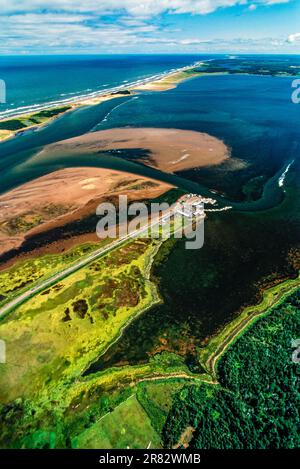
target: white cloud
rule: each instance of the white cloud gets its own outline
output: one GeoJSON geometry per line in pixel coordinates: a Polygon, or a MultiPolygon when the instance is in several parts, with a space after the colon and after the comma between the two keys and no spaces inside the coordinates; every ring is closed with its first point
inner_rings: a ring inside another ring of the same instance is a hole
{"type": "Polygon", "coordinates": [[[135,22],[133,26],[123,25],[122,22],[103,23],[96,26],[89,24],[89,16],[72,15],[64,17],[58,14],[49,13],[44,15],[43,23],[37,14],[11,15],[4,18],[0,16],[0,50],[30,50],[41,51],[45,50],[60,51],[104,51],[108,50],[118,52],[139,48],[145,51],[160,48],[172,48],[176,47],[176,51],[206,51],[213,52],[230,50],[234,51],[261,50],[268,48],[275,49],[286,41],[284,37],[281,42],[274,38],[253,39],[249,38],[235,38],[231,39],[191,37],[166,37],[166,31],[161,30],[156,26],[141,21],[135,22]],[[47,27],[45,34],[45,23],[47,27]]]}
{"type": "Polygon", "coordinates": [[[291,1],[289,0],[261,0],[261,3],[268,5],[280,4],[284,3],[288,3],[291,1]]]}
{"type": "Polygon", "coordinates": [[[290,34],[287,40],[290,43],[294,43],[298,41],[300,41],[300,32],[298,33],[290,34]]]}
{"type": "Polygon", "coordinates": [[[211,42],[210,40],[206,40],[195,38],[193,39],[185,39],[178,41],[179,44],[188,46],[193,45],[202,44],[206,43],[211,42]]]}
{"type": "Polygon", "coordinates": [[[282,3],[287,3],[292,0],[189,0],[100,0],[24,0],[20,2],[20,0],[0,0],[0,12],[5,13],[41,11],[50,10],[55,11],[82,12],[86,12],[98,14],[104,14],[110,12],[127,12],[130,16],[145,17],[152,17],[167,11],[171,13],[179,14],[179,13],[202,14],[210,13],[220,8],[231,7],[237,5],[270,5],[282,3]]]}
{"type": "Polygon", "coordinates": [[[71,23],[80,23],[94,18],[90,15],[77,14],[71,15],[67,14],[63,14],[45,13],[43,14],[29,13],[26,14],[18,15],[10,15],[6,17],[0,16],[0,23],[2,20],[4,28],[7,22],[11,22],[15,24],[29,25],[33,25],[42,22],[48,26],[49,24],[58,23],[68,24],[71,23]]]}
{"type": "MultiPolygon", "coordinates": [[[[221,39],[209,39],[198,37],[185,37],[183,31],[175,35],[176,30],[164,25],[164,21],[160,21],[159,15],[166,12],[173,15],[182,13],[203,15],[208,14],[220,8],[231,7],[238,5],[247,8],[253,9],[257,6],[268,6],[278,3],[286,3],[290,0],[20,0],[0,0],[0,50],[11,51],[23,50],[32,51],[62,50],[109,51],[120,46],[125,48],[142,45],[148,46],[155,50],[156,45],[161,47],[178,46],[178,50],[184,50],[194,51],[212,48],[216,51],[235,46],[254,48],[259,44],[251,40],[233,39],[227,42],[221,39]]],[[[259,39],[263,49],[268,44],[275,47],[275,39],[259,39]]],[[[296,42],[298,34],[289,36],[289,42],[296,42]]],[[[287,47],[287,40],[283,39],[287,47]]]]}

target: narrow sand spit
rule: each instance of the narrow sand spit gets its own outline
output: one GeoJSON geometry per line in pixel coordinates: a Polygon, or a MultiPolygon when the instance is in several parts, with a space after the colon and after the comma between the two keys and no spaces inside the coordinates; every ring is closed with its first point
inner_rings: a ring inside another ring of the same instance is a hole
{"type": "Polygon", "coordinates": [[[229,156],[230,152],[226,145],[220,140],[205,133],[187,130],[152,128],[116,128],[112,129],[88,133],[81,136],[62,141],[45,147],[42,151],[49,153],[56,152],[61,153],[65,152],[80,153],[95,153],[108,150],[145,149],[145,157],[139,160],[144,164],[171,173],[189,169],[220,164],[229,156]]]}
{"type": "Polygon", "coordinates": [[[70,168],[56,171],[27,183],[0,196],[0,254],[20,246],[25,238],[33,235],[81,218],[95,212],[96,207],[100,202],[121,194],[127,194],[130,201],[157,197],[170,189],[171,185],[132,174],[108,169],[84,167],[85,168],[70,168]]]}

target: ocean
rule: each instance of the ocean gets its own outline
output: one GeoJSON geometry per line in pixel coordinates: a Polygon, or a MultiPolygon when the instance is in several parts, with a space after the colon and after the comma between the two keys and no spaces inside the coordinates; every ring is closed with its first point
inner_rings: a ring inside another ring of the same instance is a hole
{"type": "Polygon", "coordinates": [[[88,97],[115,87],[126,86],[130,83],[141,81],[193,63],[201,59],[199,55],[136,55],[84,56],[69,56],[0,56],[0,78],[6,82],[7,98],[6,104],[0,104],[0,118],[8,117],[17,113],[31,112],[46,105],[55,105],[69,102],[84,96],[88,97]]]}

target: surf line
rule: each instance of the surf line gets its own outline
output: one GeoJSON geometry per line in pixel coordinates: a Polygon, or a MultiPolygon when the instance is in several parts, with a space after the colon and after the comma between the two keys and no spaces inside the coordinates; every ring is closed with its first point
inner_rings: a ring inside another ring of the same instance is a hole
{"type": "Polygon", "coordinates": [[[280,176],[278,180],[278,183],[279,187],[283,187],[286,176],[291,166],[294,162],[294,160],[292,160],[292,161],[288,163],[282,174],[280,176]]]}
{"type": "MultiPolygon", "coordinates": [[[[129,80],[125,83],[114,86],[110,88],[106,88],[101,90],[97,90],[87,93],[73,92],[76,94],[70,93],[64,93],[74,95],[69,98],[62,99],[54,98],[54,100],[37,104],[29,104],[25,106],[21,106],[16,108],[9,108],[0,113],[0,120],[4,119],[13,118],[36,111],[36,112],[60,105],[73,104],[80,104],[80,102],[87,99],[99,97],[126,89],[132,89],[138,86],[156,81],[178,72],[184,71],[197,66],[205,62],[195,62],[182,67],[176,68],[159,73],[130,82],[129,80]]],[[[107,86],[107,84],[102,86],[107,86]]]]}

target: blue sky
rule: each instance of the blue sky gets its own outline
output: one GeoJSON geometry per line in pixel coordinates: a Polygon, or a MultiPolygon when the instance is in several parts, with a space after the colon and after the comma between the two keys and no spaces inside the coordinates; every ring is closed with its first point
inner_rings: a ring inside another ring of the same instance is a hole
{"type": "Polygon", "coordinates": [[[276,53],[300,54],[300,0],[69,0],[0,0],[0,54],[110,53],[276,53]]]}

